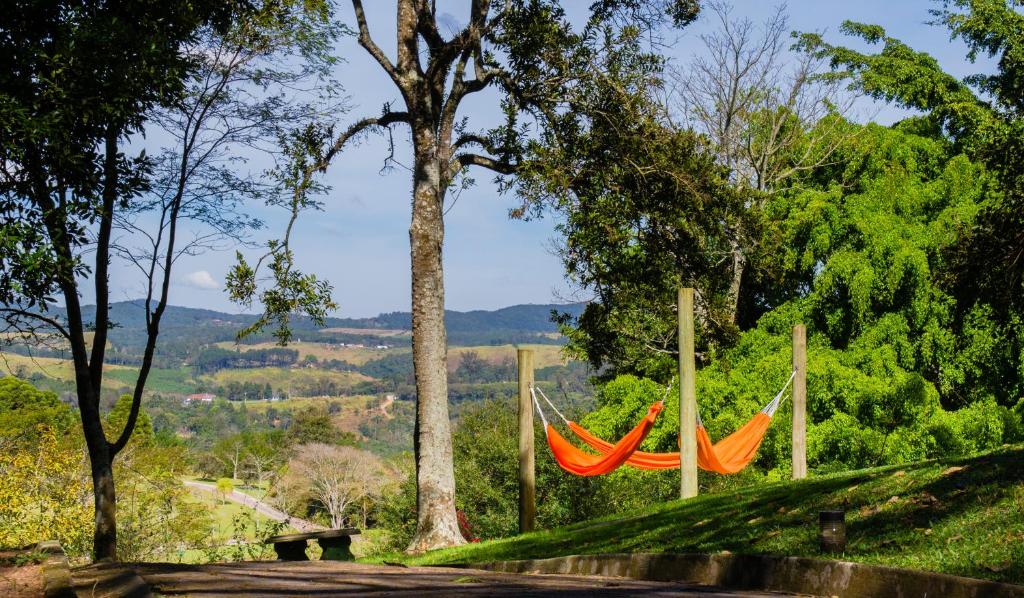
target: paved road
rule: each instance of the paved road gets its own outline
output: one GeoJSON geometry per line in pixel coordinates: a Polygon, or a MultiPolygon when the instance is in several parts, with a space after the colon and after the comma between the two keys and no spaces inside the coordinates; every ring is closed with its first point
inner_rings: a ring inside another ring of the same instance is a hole
{"type": "Polygon", "coordinates": [[[581,597],[617,598],[629,596],[723,598],[782,596],[774,593],[742,592],[685,583],[639,581],[619,578],[554,575],[515,575],[467,569],[387,566],[321,561],[287,563],[266,561],[206,565],[144,564],[96,565],[75,571],[75,584],[80,596],[87,596],[90,588],[98,588],[97,597],[127,594],[116,585],[141,578],[157,596],[217,597],[240,596],[264,597],[293,596],[348,597],[354,596],[426,598],[447,596],[488,597],[581,597]]]}
{"type": "MultiPolygon", "coordinates": [[[[235,490],[224,498],[230,501],[247,506],[275,521],[283,522],[301,532],[319,531],[325,528],[311,522],[291,516],[252,496],[239,491],[235,490]]],[[[215,484],[190,480],[184,480],[185,486],[219,495],[215,484]]]]}

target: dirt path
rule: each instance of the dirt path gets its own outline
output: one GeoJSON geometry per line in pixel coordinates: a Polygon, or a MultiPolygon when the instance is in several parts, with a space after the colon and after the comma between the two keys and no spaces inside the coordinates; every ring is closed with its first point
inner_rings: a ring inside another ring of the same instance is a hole
{"type": "MultiPolygon", "coordinates": [[[[777,594],[733,591],[685,583],[640,581],[617,578],[556,575],[514,575],[467,569],[415,567],[396,567],[349,563],[314,561],[293,563],[275,562],[253,562],[204,565],[152,564],[116,565],[120,568],[132,568],[150,587],[155,595],[204,597],[235,596],[269,597],[274,596],[315,596],[332,597],[365,596],[422,598],[449,596],[545,597],[552,596],[616,598],[627,596],[725,598],[781,595],[777,594]]],[[[91,577],[87,568],[76,571],[76,580],[85,585],[91,577]]]]}
{"type": "Polygon", "coordinates": [[[386,419],[393,419],[393,416],[386,410],[394,404],[395,398],[393,395],[386,395],[384,400],[379,407],[380,411],[386,419]]]}
{"type": "MultiPolygon", "coordinates": [[[[254,509],[259,513],[275,521],[283,522],[301,532],[319,531],[325,528],[311,522],[291,516],[261,500],[239,491],[235,490],[224,497],[229,501],[244,505],[254,509]]],[[[184,486],[219,495],[215,484],[190,480],[184,480],[184,486]]]]}

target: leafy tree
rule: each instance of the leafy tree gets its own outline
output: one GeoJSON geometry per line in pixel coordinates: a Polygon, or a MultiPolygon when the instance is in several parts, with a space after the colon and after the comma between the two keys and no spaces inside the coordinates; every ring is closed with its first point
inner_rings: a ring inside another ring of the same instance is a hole
{"type": "Polygon", "coordinates": [[[311,24],[326,17],[318,3],[168,2],[93,3],[70,0],[55,3],[18,5],[0,15],[0,50],[11,66],[0,77],[0,164],[0,215],[0,310],[9,331],[44,342],[66,343],[70,347],[82,424],[92,468],[96,521],[94,545],[96,559],[116,558],[116,504],[112,462],[131,437],[151,367],[169,290],[172,266],[179,256],[199,250],[214,239],[233,238],[253,222],[231,211],[241,199],[258,195],[260,183],[235,177],[223,163],[230,147],[256,147],[265,142],[287,105],[266,86],[269,82],[295,82],[269,66],[283,48],[314,48],[322,36],[311,24]],[[109,441],[103,428],[99,402],[111,320],[109,265],[115,256],[139,267],[146,279],[145,318],[146,342],[125,426],[109,441]],[[174,142],[155,159],[142,152],[130,156],[133,140],[148,129],[162,129],[174,142]],[[188,219],[207,231],[191,243],[181,240],[178,227],[188,219]],[[96,305],[90,322],[81,303],[82,285],[91,282],[96,305]],[[56,293],[63,298],[63,314],[54,311],[56,293]],[[137,247],[128,238],[145,239],[137,247]]]}
{"type": "Polygon", "coordinates": [[[523,216],[553,212],[561,217],[556,227],[564,238],[560,253],[569,281],[595,298],[576,319],[564,314],[558,318],[570,340],[570,350],[598,370],[608,363],[663,379],[672,374],[671,357],[676,351],[674,306],[677,287],[685,285],[700,289],[697,313],[704,338],[730,338],[736,333],[724,301],[731,279],[720,264],[731,248],[722,224],[743,207],[743,196],[728,185],[726,170],[715,163],[715,156],[704,150],[697,134],[670,126],[656,98],[663,73],[662,60],[645,52],[638,32],[625,32],[601,57],[602,63],[565,99],[569,107],[560,117],[557,129],[532,144],[513,184],[524,205],[523,216]]]}
{"type": "Polygon", "coordinates": [[[11,437],[21,434],[32,434],[40,424],[61,433],[70,430],[74,423],[74,415],[69,406],[59,400],[55,393],[38,390],[31,384],[11,376],[0,377],[0,436],[11,437]]]}
{"type": "Polygon", "coordinates": [[[120,560],[150,562],[167,559],[182,547],[199,547],[207,542],[213,522],[208,506],[193,499],[190,490],[181,483],[182,476],[190,472],[185,447],[139,446],[133,441],[115,465],[119,486],[119,532],[118,555],[120,560]]]}
{"type": "Polygon", "coordinates": [[[950,252],[956,266],[951,286],[960,295],[965,311],[980,299],[997,307],[995,314],[1005,321],[1012,310],[1020,310],[1024,275],[1024,159],[1024,88],[1020,83],[1024,75],[1024,20],[1016,0],[945,0],[932,13],[937,22],[967,44],[969,60],[985,55],[994,59],[995,72],[973,74],[962,81],[943,71],[935,59],[890,36],[879,26],[850,22],[843,23],[843,32],[883,48],[876,55],[826,43],[819,35],[804,34],[802,42],[809,51],[830,60],[835,70],[831,77],[848,81],[870,96],[927,113],[927,126],[947,136],[961,150],[987,166],[994,179],[994,191],[986,200],[974,225],[958,231],[961,243],[950,252]]]}
{"type": "Polygon", "coordinates": [[[216,481],[216,489],[221,498],[221,503],[223,504],[227,501],[227,496],[234,492],[234,483],[232,479],[226,478],[221,478],[216,481]]]}
{"type": "Polygon", "coordinates": [[[272,478],[275,474],[274,470],[285,461],[286,453],[285,433],[275,430],[273,431],[249,432],[245,433],[245,465],[246,479],[250,479],[258,484],[262,484],[272,478]]]}
{"type": "Polygon", "coordinates": [[[239,470],[245,458],[245,439],[243,433],[236,433],[220,439],[215,443],[212,449],[213,454],[224,467],[222,471],[226,470],[230,475],[232,480],[239,479],[239,470]]]}
{"type": "Polygon", "coordinates": [[[310,406],[296,412],[287,431],[287,440],[290,445],[297,445],[315,443],[321,444],[354,445],[356,440],[355,436],[350,432],[342,432],[336,429],[325,406],[310,406]]]}
{"type": "MultiPolygon", "coordinates": [[[[118,398],[107,417],[105,426],[107,430],[121,430],[125,428],[132,409],[132,395],[124,394],[118,398]]],[[[136,447],[152,445],[154,438],[154,431],[151,419],[146,410],[140,407],[136,416],[135,422],[130,441],[134,441],[136,447]]]]}
{"type": "Polygon", "coordinates": [[[88,502],[88,478],[81,469],[83,455],[80,443],[68,438],[65,433],[41,423],[34,430],[34,435],[0,436],[0,546],[28,546],[46,538],[58,540],[70,554],[82,554],[88,551],[91,514],[88,502]]]}

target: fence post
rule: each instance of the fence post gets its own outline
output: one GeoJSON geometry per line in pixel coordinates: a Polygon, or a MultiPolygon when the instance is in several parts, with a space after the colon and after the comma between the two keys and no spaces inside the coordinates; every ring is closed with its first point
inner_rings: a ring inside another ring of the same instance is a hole
{"type": "Polygon", "coordinates": [[[806,329],[803,324],[798,324],[793,327],[792,338],[793,367],[796,373],[793,380],[792,397],[792,479],[803,479],[807,476],[806,449],[806,329]]]}
{"type": "Polygon", "coordinates": [[[693,304],[695,291],[691,288],[679,288],[678,293],[679,378],[680,414],[680,449],[681,453],[680,466],[681,479],[680,486],[680,496],[687,499],[698,495],[697,465],[696,420],[694,334],[693,304]]]}
{"type": "Polygon", "coordinates": [[[519,460],[519,533],[534,531],[536,522],[535,487],[535,467],[533,405],[530,388],[534,381],[534,366],[533,351],[528,349],[517,349],[518,367],[518,400],[519,460]]]}

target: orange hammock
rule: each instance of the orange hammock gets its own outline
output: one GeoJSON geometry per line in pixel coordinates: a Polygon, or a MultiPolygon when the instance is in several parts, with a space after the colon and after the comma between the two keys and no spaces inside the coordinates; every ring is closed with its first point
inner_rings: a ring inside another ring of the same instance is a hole
{"type": "MultiPolygon", "coordinates": [[[[779,393],[747,423],[717,443],[713,444],[698,414],[697,431],[697,465],[702,469],[722,474],[734,474],[745,468],[754,458],[784,393],[795,376],[795,371],[779,393]]],[[[640,428],[649,419],[653,427],[652,413],[656,407],[660,411],[663,400],[652,407],[645,419],[625,437],[614,445],[596,436],[578,424],[565,418],[540,389],[538,389],[545,400],[562,419],[573,433],[588,445],[606,457],[613,453],[617,456],[609,461],[617,463],[614,467],[597,473],[607,473],[624,464],[640,469],[649,470],[676,469],[680,467],[680,453],[651,453],[635,450],[649,430],[645,431],[631,453],[626,453],[624,459],[619,458],[624,451],[624,441],[640,428]]],[[[578,450],[561,436],[545,421],[545,427],[548,431],[548,441],[559,464],[568,471],[577,473],[562,463],[561,455],[573,454],[576,459],[601,459],[601,457],[588,454],[578,450]],[[552,431],[560,448],[556,451],[552,442],[552,431]]],[[[534,400],[543,420],[543,415],[534,393],[534,400]]],[[[577,475],[598,475],[596,473],[577,475]]]]}
{"type": "Polygon", "coordinates": [[[600,455],[594,455],[582,451],[570,443],[551,425],[544,421],[548,444],[556,460],[562,468],[571,473],[582,476],[590,476],[606,474],[616,469],[629,459],[646,437],[663,407],[663,402],[658,402],[651,406],[647,414],[640,423],[614,445],[608,444],[607,450],[600,455]]]}
{"type": "MultiPolygon", "coordinates": [[[[746,424],[718,443],[713,444],[704,426],[697,424],[697,465],[702,469],[722,474],[733,474],[745,468],[753,459],[771,422],[771,417],[763,412],[759,412],[746,424]]],[[[624,463],[639,469],[649,470],[678,469],[680,465],[680,452],[654,453],[635,451],[624,463]]],[[[576,423],[569,420],[568,425],[573,433],[587,444],[604,455],[613,445],[597,437],[576,423]]]]}

